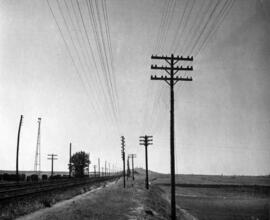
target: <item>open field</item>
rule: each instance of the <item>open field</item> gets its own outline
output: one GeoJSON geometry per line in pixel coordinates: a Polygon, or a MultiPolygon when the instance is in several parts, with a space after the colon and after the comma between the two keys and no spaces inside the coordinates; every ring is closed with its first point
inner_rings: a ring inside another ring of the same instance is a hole
{"type": "MultiPolygon", "coordinates": [[[[26,174],[24,175],[29,176],[33,174],[37,174],[36,173],[35,171],[19,171],[20,174],[26,174]]],[[[9,174],[16,174],[16,171],[14,170],[0,170],[0,174],[8,173],[9,174]]],[[[69,173],[70,172],[62,171],[54,171],[54,175],[68,175],[69,173]]],[[[51,175],[51,171],[41,171],[40,175],[44,175],[42,174],[50,176],[51,175]]]]}
{"type": "MultiPolygon", "coordinates": [[[[177,175],[176,180],[176,199],[177,205],[199,219],[206,220],[230,220],[251,219],[266,220],[270,219],[270,177],[232,176],[217,176],[195,175],[177,175]]],[[[162,175],[159,177],[155,174],[153,183],[158,185],[165,190],[168,196],[170,195],[170,175],[162,175]]]]}

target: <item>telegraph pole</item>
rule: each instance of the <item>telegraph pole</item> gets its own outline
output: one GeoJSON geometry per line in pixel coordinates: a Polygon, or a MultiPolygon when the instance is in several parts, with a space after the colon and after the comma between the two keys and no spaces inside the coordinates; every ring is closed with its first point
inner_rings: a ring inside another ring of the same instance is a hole
{"type": "Polygon", "coordinates": [[[140,141],[139,139],[140,143],[138,144],[146,146],[145,147],[145,158],[146,174],[145,185],[146,189],[149,189],[148,171],[148,145],[152,145],[153,143],[152,144],[153,138],[152,140],[153,136],[149,136],[145,135],[146,136],[140,136],[140,141]]]}
{"type": "Polygon", "coordinates": [[[71,168],[72,170],[71,161],[72,147],[72,143],[70,143],[69,148],[69,177],[71,177],[71,168]]]}
{"type": "Polygon", "coordinates": [[[94,167],[94,177],[96,177],[96,165],[92,166],[94,167]]]}
{"type": "Polygon", "coordinates": [[[135,178],[134,177],[134,158],[136,158],[136,154],[131,154],[127,155],[132,159],[132,176],[133,182],[135,178]]]}
{"type": "Polygon", "coordinates": [[[98,168],[99,178],[101,176],[100,169],[100,158],[98,158],[98,168]]]}
{"type": "Polygon", "coordinates": [[[21,115],[19,125],[17,139],[17,145],[16,160],[16,178],[18,182],[19,180],[19,151],[20,135],[21,129],[23,117],[23,115],[21,115]]]}
{"type": "Polygon", "coordinates": [[[151,65],[151,69],[158,70],[165,70],[169,76],[165,75],[160,77],[151,75],[151,80],[161,80],[166,82],[170,87],[170,142],[170,146],[171,168],[171,219],[174,220],[176,219],[176,215],[175,194],[175,162],[174,147],[175,149],[174,142],[174,85],[179,81],[192,81],[192,77],[188,77],[176,76],[177,71],[192,71],[194,67],[190,66],[185,67],[181,66],[174,66],[180,61],[193,61],[193,57],[187,56],[189,57],[184,57],[174,56],[172,53],[171,56],[161,56],[153,55],[152,54],[151,59],[163,60],[167,62],[170,66],[163,66],[151,65]]]}
{"type": "Polygon", "coordinates": [[[56,160],[59,158],[54,158],[58,156],[56,154],[48,154],[48,157],[50,157],[46,159],[51,160],[51,176],[53,176],[53,170],[54,160],[56,160]]]}
{"type": "Polygon", "coordinates": [[[130,170],[129,161],[129,157],[128,155],[127,162],[127,180],[130,176],[130,170]]]}
{"type": "Polygon", "coordinates": [[[105,177],[107,175],[106,172],[107,166],[107,162],[105,160],[105,177]]]}
{"type": "Polygon", "coordinates": [[[123,136],[121,136],[121,151],[123,163],[123,179],[124,189],[126,185],[125,182],[125,137],[123,136]]]}
{"type": "Polygon", "coordinates": [[[36,174],[40,175],[41,169],[41,155],[40,148],[41,150],[40,145],[40,131],[41,119],[39,116],[38,121],[38,132],[37,137],[36,150],[35,159],[34,166],[34,170],[36,173],[36,174]]]}

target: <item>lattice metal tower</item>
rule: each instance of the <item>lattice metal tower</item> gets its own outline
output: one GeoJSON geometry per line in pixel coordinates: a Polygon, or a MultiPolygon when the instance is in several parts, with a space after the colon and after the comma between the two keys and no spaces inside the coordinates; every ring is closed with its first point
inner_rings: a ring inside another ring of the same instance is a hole
{"type": "Polygon", "coordinates": [[[40,146],[40,132],[41,118],[38,118],[38,132],[37,136],[36,151],[35,157],[34,170],[37,174],[40,174],[41,168],[41,161],[40,146]]]}

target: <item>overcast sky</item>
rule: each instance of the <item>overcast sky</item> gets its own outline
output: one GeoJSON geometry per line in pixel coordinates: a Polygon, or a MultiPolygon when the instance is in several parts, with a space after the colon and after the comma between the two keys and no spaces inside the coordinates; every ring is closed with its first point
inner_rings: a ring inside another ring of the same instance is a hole
{"type": "Polygon", "coordinates": [[[97,164],[97,157],[101,158],[103,164],[105,160],[121,168],[120,135],[126,136],[126,152],[138,154],[134,165],[144,167],[144,147],[138,145],[140,135],[154,135],[154,145],[149,147],[149,169],[162,172],[170,172],[169,143],[169,89],[166,83],[150,80],[151,74],[161,75],[165,73],[149,69],[152,64],[167,65],[150,59],[152,54],[194,56],[193,63],[180,63],[184,65],[193,65],[195,71],[178,75],[194,77],[192,82],[180,82],[175,86],[176,170],[179,173],[261,175],[270,174],[270,77],[269,73],[270,63],[270,3],[266,0],[207,1],[193,0],[107,0],[103,1],[65,0],[54,1],[38,0],[0,0],[0,169],[15,170],[16,152],[16,141],[20,115],[24,115],[21,135],[20,154],[20,170],[33,170],[37,135],[37,118],[42,116],[41,127],[41,170],[50,170],[50,163],[47,159],[47,154],[53,153],[58,154],[58,159],[55,163],[55,170],[67,170],[69,143],[73,144],[73,152],[83,150],[90,153],[92,165],[97,164]]]}

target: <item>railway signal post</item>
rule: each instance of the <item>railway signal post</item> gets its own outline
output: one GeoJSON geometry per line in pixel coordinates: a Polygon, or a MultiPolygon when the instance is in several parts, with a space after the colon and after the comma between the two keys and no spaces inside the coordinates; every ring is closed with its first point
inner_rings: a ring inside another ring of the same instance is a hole
{"type": "Polygon", "coordinates": [[[124,188],[126,187],[125,178],[125,137],[123,136],[121,136],[121,152],[123,163],[123,184],[124,188]]]}
{"type": "Polygon", "coordinates": [[[54,169],[53,171],[54,164],[54,160],[57,160],[59,158],[55,158],[58,156],[55,154],[48,154],[48,157],[50,157],[46,159],[51,160],[51,176],[53,176],[53,173],[54,169]]]}
{"type": "Polygon", "coordinates": [[[146,189],[149,189],[148,171],[148,146],[154,144],[152,143],[153,139],[153,136],[149,136],[145,135],[146,136],[140,136],[140,143],[138,144],[146,146],[145,147],[145,158],[146,174],[145,185],[146,189]]]}
{"type": "Polygon", "coordinates": [[[175,192],[175,162],[174,147],[175,149],[174,142],[174,87],[177,82],[182,81],[192,81],[192,77],[188,77],[176,76],[176,74],[180,71],[192,71],[194,67],[190,66],[185,67],[181,66],[176,66],[176,64],[180,61],[193,61],[193,57],[187,56],[189,57],[184,57],[174,56],[172,53],[171,56],[163,56],[153,55],[152,54],[151,59],[159,60],[163,60],[167,62],[170,66],[163,66],[151,65],[151,69],[158,70],[164,70],[169,75],[161,76],[151,75],[151,80],[160,80],[165,82],[169,85],[170,89],[170,146],[171,168],[171,219],[175,220],[176,218],[175,192]]]}

